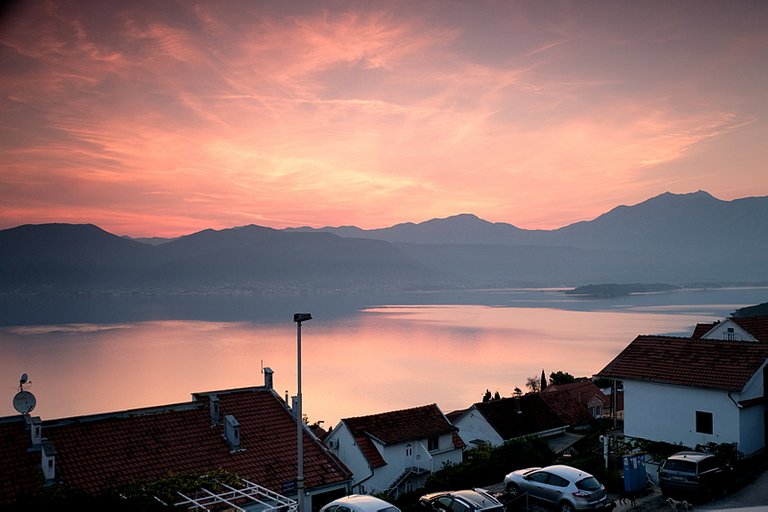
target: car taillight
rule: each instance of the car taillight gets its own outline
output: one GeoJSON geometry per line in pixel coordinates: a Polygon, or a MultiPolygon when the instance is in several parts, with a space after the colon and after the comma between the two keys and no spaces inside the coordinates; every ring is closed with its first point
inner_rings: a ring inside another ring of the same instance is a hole
{"type": "Polygon", "coordinates": [[[579,490],[577,491],[575,491],[571,494],[575,497],[580,498],[589,498],[591,494],[585,491],[579,490]]]}

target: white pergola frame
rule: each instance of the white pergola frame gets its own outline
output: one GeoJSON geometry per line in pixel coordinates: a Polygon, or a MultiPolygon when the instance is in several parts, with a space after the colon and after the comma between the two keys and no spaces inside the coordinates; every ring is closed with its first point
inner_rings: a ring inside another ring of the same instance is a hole
{"type": "Polygon", "coordinates": [[[298,508],[298,502],[247,480],[241,479],[245,486],[239,489],[223,483],[219,483],[228,490],[220,493],[216,493],[201,487],[202,496],[193,497],[177,492],[184,499],[173,505],[177,507],[184,507],[188,510],[201,510],[205,511],[222,510],[232,510],[240,512],[269,512],[273,511],[288,512],[296,512],[298,508]]]}

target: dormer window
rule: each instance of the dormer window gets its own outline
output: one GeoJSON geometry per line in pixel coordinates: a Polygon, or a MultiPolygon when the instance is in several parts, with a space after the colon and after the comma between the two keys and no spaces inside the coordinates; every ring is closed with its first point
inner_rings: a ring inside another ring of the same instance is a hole
{"type": "Polygon", "coordinates": [[[434,451],[438,449],[439,447],[439,437],[437,436],[433,436],[428,438],[428,450],[430,451],[434,451]]]}

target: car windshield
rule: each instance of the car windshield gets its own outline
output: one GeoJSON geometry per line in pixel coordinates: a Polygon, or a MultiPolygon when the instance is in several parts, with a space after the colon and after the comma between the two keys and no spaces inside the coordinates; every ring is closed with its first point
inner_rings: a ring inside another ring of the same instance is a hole
{"type": "Polygon", "coordinates": [[[399,509],[393,506],[388,506],[377,510],[379,511],[376,512],[400,512],[399,509]]]}
{"type": "Polygon", "coordinates": [[[682,472],[695,473],[696,469],[696,463],[691,461],[686,460],[668,459],[664,465],[663,469],[673,471],[678,471],[682,472]]]}
{"type": "Polygon", "coordinates": [[[601,489],[601,484],[593,477],[587,477],[577,482],[576,485],[578,489],[586,491],[595,491],[601,489]]]}

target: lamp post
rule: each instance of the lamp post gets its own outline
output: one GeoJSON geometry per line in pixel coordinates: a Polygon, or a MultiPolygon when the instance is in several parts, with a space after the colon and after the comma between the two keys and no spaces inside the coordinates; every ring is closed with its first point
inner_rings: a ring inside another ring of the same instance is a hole
{"type": "Polygon", "coordinates": [[[304,486],[303,463],[303,425],[301,379],[301,326],[303,321],[307,321],[312,319],[311,314],[307,313],[294,313],[293,320],[297,325],[297,389],[296,408],[297,434],[297,492],[298,512],[304,512],[304,486]]]}

